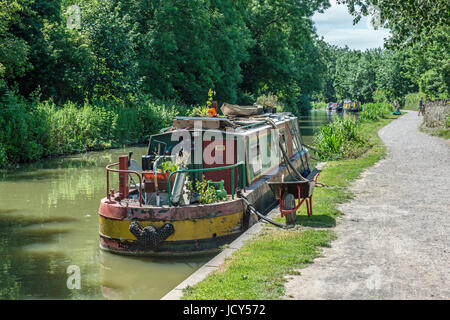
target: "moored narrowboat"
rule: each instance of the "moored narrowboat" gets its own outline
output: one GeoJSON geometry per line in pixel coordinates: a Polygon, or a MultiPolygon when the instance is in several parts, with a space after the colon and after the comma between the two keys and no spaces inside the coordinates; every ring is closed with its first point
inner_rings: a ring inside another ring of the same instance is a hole
{"type": "Polygon", "coordinates": [[[355,100],[353,101],[349,100],[345,100],[343,104],[343,110],[348,111],[356,112],[361,111],[361,105],[360,101],[355,100]]]}
{"type": "Polygon", "coordinates": [[[281,181],[285,177],[291,176],[293,168],[304,177],[313,177],[317,173],[310,169],[308,149],[304,148],[296,117],[289,113],[264,112],[263,108],[241,107],[224,104],[222,110],[226,117],[175,117],[172,126],[150,137],[147,154],[142,157],[140,164],[132,158],[132,154],[121,156],[118,162],[106,166],[107,178],[106,197],[101,200],[99,214],[100,245],[102,249],[120,254],[139,255],[176,255],[203,254],[217,251],[222,246],[234,240],[257,221],[257,217],[247,209],[248,202],[261,213],[267,213],[276,203],[276,198],[266,182],[281,181]],[[113,191],[110,172],[118,172],[119,190],[113,191]]]}

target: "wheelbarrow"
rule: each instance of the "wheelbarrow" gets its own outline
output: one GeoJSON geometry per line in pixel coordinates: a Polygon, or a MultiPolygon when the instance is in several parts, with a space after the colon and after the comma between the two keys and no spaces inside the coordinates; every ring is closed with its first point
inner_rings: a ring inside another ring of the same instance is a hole
{"type": "Polygon", "coordinates": [[[308,181],[284,181],[284,175],[282,175],[281,182],[268,182],[268,184],[274,194],[276,199],[280,201],[280,212],[282,217],[286,217],[286,224],[294,224],[296,220],[296,213],[303,203],[306,202],[307,212],[308,217],[312,217],[312,198],[313,190],[320,172],[315,170],[307,177],[308,181]],[[295,200],[297,200],[297,205],[295,204],[295,200]]]}

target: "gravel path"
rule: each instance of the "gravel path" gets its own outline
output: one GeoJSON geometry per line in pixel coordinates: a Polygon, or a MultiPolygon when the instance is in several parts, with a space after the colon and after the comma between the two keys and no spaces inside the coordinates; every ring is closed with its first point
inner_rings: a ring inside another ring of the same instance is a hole
{"type": "Polygon", "coordinates": [[[389,150],[387,157],[363,173],[361,178],[351,186],[356,195],[354,200],[339,207],[343,213],[335,230],[338,238],[332,243],[332,247],[324,249],[322,257],[316,259],[313,264],[304,269],[300,269],[301,275],[291,277],[286,284],[287,299],[450,299],[450,141],[426,135],[417,130],[423,118],[417,116],[417,112],[409,112],[379,131],[379,135],[389,150]]]}

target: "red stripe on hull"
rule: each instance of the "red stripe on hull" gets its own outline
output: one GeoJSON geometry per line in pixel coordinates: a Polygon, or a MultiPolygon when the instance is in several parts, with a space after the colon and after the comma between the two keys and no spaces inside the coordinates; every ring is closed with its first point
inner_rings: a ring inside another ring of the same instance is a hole
{"type": "Polygon", "coordinates": [[[244,211],[244,208],[242,199],[237,199],[225,202],[203,205],[198,205],[166,208],[147,206],[139,207],[137,202],[135,206],[125,202],[120,203],[116,201],[110,201],[106,198],[103,198],[100,205],[99,214],[107,218],[120,220],[127,219],[132,219],[153,221],[182,220],[189,220],[216,217],[224,216],[244,211]]]}

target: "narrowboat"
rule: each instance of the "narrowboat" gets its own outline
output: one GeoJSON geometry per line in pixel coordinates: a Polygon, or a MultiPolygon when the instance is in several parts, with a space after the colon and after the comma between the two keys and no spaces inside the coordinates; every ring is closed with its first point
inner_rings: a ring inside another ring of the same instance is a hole
{"type": "Polygon", "coordinates": [[[332,111],[336,109],[338,105],[338,103],[335,103],[331,102],[327,104],[326,110],[328,111],[332,111]]]}
{"type": "Polygon", "coordinates": [[[349,111],[356,112],[361,111],[361,106],[360,101],[357,101],[345,100],[343,104],[343,108],[345,111],[349,111]]]}
{"type": "Polygon", "coordinates": [[[249,203],[261,213],[265,214],[277,204],[276,199],[267,182],[280,181],[291,176],[293,167],[305,177],[313,177],[316,171],[310,169],[308,149],[304,147],[296,116],[290,113],[279,113],[259,107],[236,106],[224,104],[221,109],[225,116],[205,117],[175,117],[172,126],[150,137],[147,152],[139,161],[132,160],[132,153],[119,157],[119,161],[106,167],[106,195],[101,201],[99,209],[99,228],[101,249],[120,254],[132,255],[167,256],[213,253],[234,240],[258,220],[257,214],[247,208],[249,203]],[[112,188],[111,172],[116,172],[118,177],[118,191],[112,188]]]}

